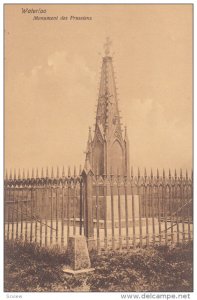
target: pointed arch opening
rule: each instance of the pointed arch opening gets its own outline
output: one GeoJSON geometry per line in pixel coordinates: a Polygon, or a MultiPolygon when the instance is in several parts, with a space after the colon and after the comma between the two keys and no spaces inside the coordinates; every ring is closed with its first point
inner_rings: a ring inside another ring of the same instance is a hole
{"type": "Polygon", "coordinates": [[[117,172],[118,169],[120,175],[124,174],[124,163],[123,150],[121,145],[119,141],[116,139],[113,143],[111,147],[109,156],[110,160],[110,170],[112,167],[113,172],[117,172]]]}
{"type": "Polygon", "coordinates": [[[93,171],[94,173],[98,172],[99,175],[103,175],[104,173],[104,147],[102,143],[98,140],[97,141],[94,148],[93,163],[93,171]]]}

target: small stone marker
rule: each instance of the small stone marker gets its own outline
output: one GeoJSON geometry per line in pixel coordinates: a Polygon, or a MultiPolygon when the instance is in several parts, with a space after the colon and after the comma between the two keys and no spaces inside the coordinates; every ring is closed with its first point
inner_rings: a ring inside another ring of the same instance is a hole
{"type": "Polygon", "coordinates": [[[91,266],[88,249],[87,247],[86,238],[83,236],[72,236],[74,237],[69,237],[68,241],[67,252],[68,258],[70,263],[69,266],[64,266],[63,268],[63,272],[70,274],[77,274],[94,271],[94,270],[91,266]]]}

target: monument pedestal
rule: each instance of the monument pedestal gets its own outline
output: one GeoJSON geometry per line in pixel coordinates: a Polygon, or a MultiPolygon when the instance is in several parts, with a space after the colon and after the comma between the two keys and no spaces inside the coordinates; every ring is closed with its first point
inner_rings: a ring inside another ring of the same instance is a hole
{"type": "MultiPolygon", "coordinates": [[[[113,198],[113,209],[114,219],[117,220],[118,220],[119,216],[118,199],[118,195],[114,195],[113,198]]],[[[132,200],[132,195],[127,194],[127,201],[128,219],[131,220],[132,220],[133,213],[132,200]]],[[[125,195],[120,195],[120,199],[121,215],[121,219],[124,220],[126,219],[125,202],[125,195]]],[[[139,197],[138,195],[134,195],[134,213],[135,219],[138,219],[139,217],[139,197]]],[[[111,207],[111,196],[107,196],[107,220],[111,220],[111,212],[112,214],[111,207]]]]}

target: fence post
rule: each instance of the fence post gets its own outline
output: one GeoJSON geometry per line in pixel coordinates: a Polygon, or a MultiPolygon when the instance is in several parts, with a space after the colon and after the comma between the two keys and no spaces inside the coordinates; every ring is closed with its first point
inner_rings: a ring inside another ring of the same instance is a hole
{"type": "Polygon", "coordinates": [[[93,204],[92,206],[93,194],[92,192],[93,188],[93,175],[94,175],[90,168],[84,168],[84,169],[82,172],[82,176],[84,184],[84,192],[85,197],[84,201],[85,206],[84,217],[84,231],[87,242],[88,248],[88,250],[91,250],[95,248],[94,232],[93,215],[93,204]]]}

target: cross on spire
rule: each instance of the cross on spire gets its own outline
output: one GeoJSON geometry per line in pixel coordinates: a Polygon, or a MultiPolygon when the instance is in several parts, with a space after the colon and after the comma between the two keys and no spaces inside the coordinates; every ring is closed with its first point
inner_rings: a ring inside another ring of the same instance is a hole
{"type": "Polygon", "coordinates": [[[104,45],[105,55],[108,56],[110,52],[110,47],[112,44],[112,42],[108,36],[106,39],[106,41],[104,45]]]}

